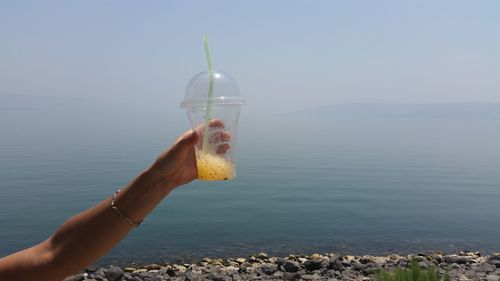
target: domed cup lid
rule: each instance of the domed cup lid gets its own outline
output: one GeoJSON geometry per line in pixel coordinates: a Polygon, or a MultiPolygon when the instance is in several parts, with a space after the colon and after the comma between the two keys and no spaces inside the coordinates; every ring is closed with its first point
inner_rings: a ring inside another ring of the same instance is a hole
{"type": "Polygon", "coordinates": [[[214,84],[212,98],[208,96],[209,91],[210,77],[209,73],[205,71],[206,72],[200,72],[191,79],[187,86],[184,99],[180,105],[183,108],[191,106],[203,106],[210,102],[217,105],[241,105],[245,103],[244,99],[241,99],[238,85],[234,79],[228,74],[221,71],[214,71],[213,78],[214,84]]]}

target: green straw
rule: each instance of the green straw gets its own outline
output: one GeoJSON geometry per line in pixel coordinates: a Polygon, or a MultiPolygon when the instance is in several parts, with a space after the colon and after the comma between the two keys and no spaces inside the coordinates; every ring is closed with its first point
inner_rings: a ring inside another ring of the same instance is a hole
{"type": "Polygon", "coordinates": [[[209,83],[208,96],[206,109],[204,129],[202,151],[208,152],[208,134],[209,122],[211,118],[212,104],[213,91],[214,85],[214,75],[213,68],[210,51],[208,44],[208,39],[207,35],[204,35],[203,39],[206,57],[208,65],[209,83]]]}

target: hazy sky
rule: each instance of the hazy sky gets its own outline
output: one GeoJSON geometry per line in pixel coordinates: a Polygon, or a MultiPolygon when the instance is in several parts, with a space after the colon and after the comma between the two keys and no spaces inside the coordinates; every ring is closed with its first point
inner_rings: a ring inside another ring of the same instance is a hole
{"type": "Polygon", "coordinates": [[[328,104],[352,102],[441,102],[480,101],[500,102],[500,1],[208,1],[13,1],[0,1],[0,93],[36,96],[65,96],[106,101],[123,100],[132,103],[164,105],[166,110],[174,110],[182,98],[186,84],[193,75],[207,68],[201,41],[204,33],[209,35],[215,66],[233,75],[238,81],[248,104],[246,110],[268,112],[275,106],[283,111],[328,104]]]}

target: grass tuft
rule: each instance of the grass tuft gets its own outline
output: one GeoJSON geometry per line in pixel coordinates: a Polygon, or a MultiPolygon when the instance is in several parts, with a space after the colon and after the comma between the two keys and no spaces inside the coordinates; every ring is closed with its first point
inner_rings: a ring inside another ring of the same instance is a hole
{"type": "Polygon", "coordinates": [[[451,281],[451,276],[446,272],[443,277],[440,278],[437,270],[434,266],[426,270],[421,268],[418,263],[414,258],[410,263],[410,268],[398,268],[392,272],[386,270],[382,270],[377,274],[376,279],[378,281],[451,281]]]}

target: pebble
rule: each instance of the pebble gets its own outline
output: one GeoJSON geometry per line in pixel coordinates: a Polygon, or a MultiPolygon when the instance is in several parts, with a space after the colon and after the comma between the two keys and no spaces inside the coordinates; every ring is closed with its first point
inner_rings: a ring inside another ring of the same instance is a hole
{"type": "Polygon", "coordinates": [[[275,273],[278,269],[277,265],[271,264],[263,264],[261,267],[261,269],[264,274],[271,275],[275,273]]]}
{"type": "Polygon", "coordinates": [[[295,281],[295,280],[299,280],[301,276],[299,273],[286,272],[284,276],[284,280],[295,281]]]}
{"type": "Polygon", "coordinates": [[[338,260],[336,259],[334,260],[329,262],[328,267],[328,268],[339,271],[344,271],[345,269],[344,265],[338,260]]]}
{"type": "Polygon", "coordinates": [[[76,274],[78,275],[71,276],[64,279],[63,281],[81,281],[85,279],[85,276],[82,274],[76,274]]]}
{"type": "Polygon", "coordinates": [[[236,261],[237,262],[241,264],[246,262],[246,259],[244,258],[237,258],[236,261]]]}
{"type": "Polygon", "coordinates": [[[471,256],[466,256],[452,255],[448,255],[450,256],[445,256],[445,262],[450,263],[462,264],[466,264],[470,262],[471,262],[472,258],[471,256]]]}
{"type": "Polygon", "coordinates": [[[300,268],[298,263],[290,260],[284,259],[279,259],[277,262],[277,264],[280,270],[287,272],[297,272],[300,268]]]}
{"type": "Polygon", "coordinates": [[[108,281],[119,281],[124,274],[124,272],[120,267],[114,266],[110,266],[108,269],[104,270],[104,274],[108,281]]]}
{"type": "Polygon", "coordinates": [[[258,258],[262,260],[269,258],[267,257],[269,256],[265,253],[262,252],[258,254],[257,257],[258,258]]]}
{"type": "Polygon", "coordinates": [[[308,260],[303,263],[307,271],[311,271],[318,270],[322,268],[322,260],[320,259],[311,259],[313,260],[308,260]]]}
{"type": "Polygon", "coordinates": [[[493,265],[497,268],[500,268],[500,261],[498,260],[491,260],[487,262],[493,265]]]}
{"type": "Polygon", "coordinates": [[[297,259],[300,263],[304,263],[309,260],[306,258],[301,257],[297,259]]]}
{"type": "Polygon", "coordinates": [[[360,258],[359,261],[362,264],[375,263],[376,261],[374,257],[370,256],[364,256],[360,258]]]}
{"type": "Polygon", "coordinates": [[[486,280],[489,281],[500,281],[500,276],[498,275],[493,275],[489,274],[491,275],[487,275],[486,280]]]}
{"type": "Polygon", "coordinates": [[[125,271],[123,272],[133,272],[137,269],[136,268],[130,267],[126,267],[122,269],[125,271]]]}
{"type": "Polygon", "coordinates": [[[187,271],[187,268],[185,266],[181,265],[173,265],[173,268],[177,271],[181,272],[182,273],[187,271]]]}
{"type": "Polygon", "coordinates": [[[161,269],[161,266],[157,264],[153,264],[155,263],[144,266],[145,269],[150,270],[157,270],[161,269]]]}
{"type": "Polygon", "coordinates": [[[399,260],[401,257],[399,255],[395,254],[391,254],[390,256],[389,254],[389,258],[394,261],[399,260]]]}
{"type": "Polygon", "coordinates": [[[303,280],[317,280],[321,277],[317,274],[304,274],[303,276],[302,274],[300,278],[303,280]]]}

